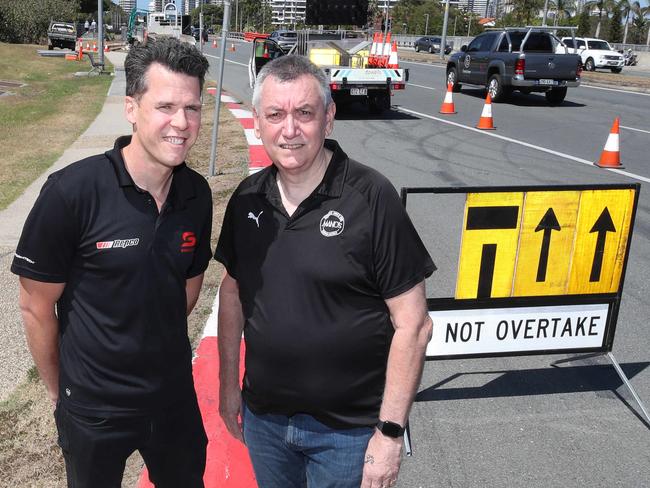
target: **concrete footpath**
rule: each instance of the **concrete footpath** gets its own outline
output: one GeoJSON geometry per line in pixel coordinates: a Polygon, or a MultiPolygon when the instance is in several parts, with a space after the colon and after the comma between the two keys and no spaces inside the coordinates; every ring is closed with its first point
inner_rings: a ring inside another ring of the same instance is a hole
{"type": "Polygon", "coordinates": [[[105,55],[115,67],[115,75],[103,107],[100,113],[87,129],[62,155],[47,171],[33,182],[18,199],[13,202],[8,208],[0,212],[0,334],[3,344],[0,350],[0,401],[5,400],[11,391],[24,380],[27,372],[33,363],[25,342],[18,304],[18,279],[10,271],[13,256],[24,222],[48,175],[76,161],[95,154],[101,153],[113,147],[114,140],[119,136],[131,133],[131,127],[124,117],[123,110],[125,87],[125,76],[123,65],[127,53],[109,52],[105,55]]]}

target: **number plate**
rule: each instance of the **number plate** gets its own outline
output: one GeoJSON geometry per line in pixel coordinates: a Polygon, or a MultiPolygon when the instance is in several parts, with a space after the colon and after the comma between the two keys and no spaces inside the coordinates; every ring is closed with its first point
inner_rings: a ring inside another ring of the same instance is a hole
{"type": "Polygon", "coordinates": [[[360,88],[356,88],[354,87],[350,89],[350,95],[355,96],[366,96],[368,92],[367,88],[364,87],[360,88]]]}
{"type": "Polygon", "coordinates": [[[537,82],[541,85],[556,85],[557,83],[557,81],[550,79],[541,79],[537,82]]]}

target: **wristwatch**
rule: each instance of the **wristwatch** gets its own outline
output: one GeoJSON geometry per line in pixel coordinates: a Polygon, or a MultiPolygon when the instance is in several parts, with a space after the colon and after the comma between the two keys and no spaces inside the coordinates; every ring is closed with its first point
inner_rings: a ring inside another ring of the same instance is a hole
{"type": "Polygon", "coordinates": [[[398,438],[402,436],[405,432],[405,428],[395,422],[378,420],[380,421],[376,425],[377,429],[384,435],[388,437],[394,438],[398,438]]]}

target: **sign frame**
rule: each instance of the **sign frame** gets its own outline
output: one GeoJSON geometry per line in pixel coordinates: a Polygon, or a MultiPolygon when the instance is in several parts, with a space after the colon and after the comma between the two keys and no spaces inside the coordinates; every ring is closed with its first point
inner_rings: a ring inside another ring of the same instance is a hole
{"type": "Polygon", "coordinates": [[[460,187],[402,187],[400,192],[403,205],[407,208],[408,194],[458,194],[481,193],[513,193],[612,190],[635,190],[620,280],[616,292],[608,293],[527,296],[512,297],[466,298],[427,298],[427,311],[480,309],[485,308],[514,308],[530,306],[552,306],[590,304],[607,304],[609,309],[602,347],[587,347],[560,349],[544,349],[534,350],[426,356],[426,360],[522,356],[556,354],[591,353],[612,353],[618,316],[632,239],[641,184],[637,183],[629,184],[593,184],[571,185],[533,185],[478,187],[474,186],[460,187]]]}

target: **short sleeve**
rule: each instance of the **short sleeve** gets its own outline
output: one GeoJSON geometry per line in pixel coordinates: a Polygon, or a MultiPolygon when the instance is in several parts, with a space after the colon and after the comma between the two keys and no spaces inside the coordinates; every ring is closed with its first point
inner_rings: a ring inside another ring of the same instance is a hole
{"type": "Polygon", "coordinates": [[[53,175],[48,178],[26,220],[12,264],[11,271],[18,275],[38,281],[56,283],[65,283],[78,245],[78,228],[75,215],[69,209],[59,185],[57,177],[53,175]]]}
{"type": "Polygon", "coordinates": [[[187,278],[189,279],[199,275],[205,271],[208,265],[212,255],[211,246],[212,220],[212,203],[211,192],[208,187],[209,196],[206,199],[206,204],[207,209],[201,229],[199,240],[192,265],[188,271],[187,278]]]}
{"type": "Polygon", "coordinates": [[[407,291],[432,274],[436,267],[411,221],[394,188],[387,180],[380,187],[373,205],[374,214],[373,223],[373,258],[375,278],[380,292],[384,299],[395,297],[407,291]]]}
{"type": "Polygon", "coordinates": [[[220,234],[215,252],[214,259],[223,264],[229,275],[236,279],[236,269],[235,271],[236,258],[234,242],[234,224],[233,217],[236,194],[231,197],[228,203],[223,220],[220,234]]]}

